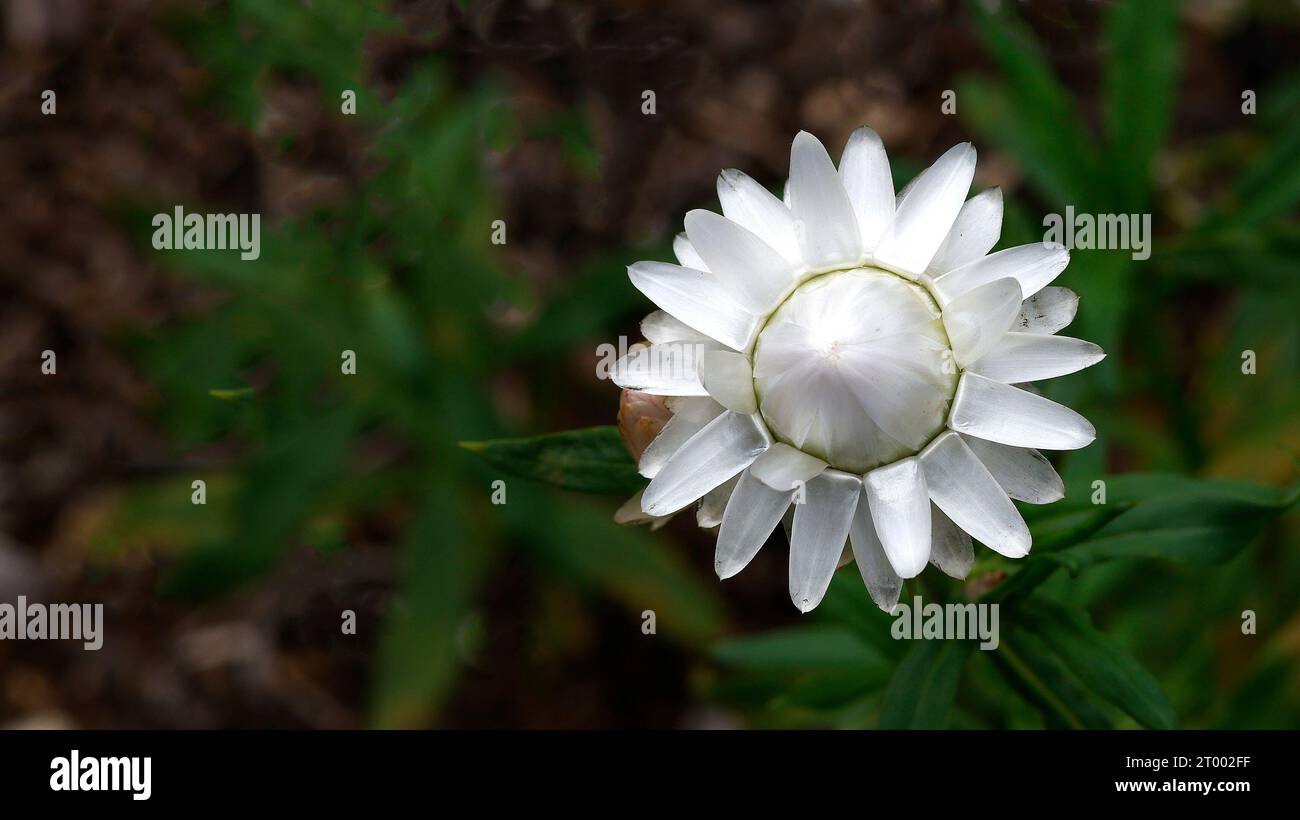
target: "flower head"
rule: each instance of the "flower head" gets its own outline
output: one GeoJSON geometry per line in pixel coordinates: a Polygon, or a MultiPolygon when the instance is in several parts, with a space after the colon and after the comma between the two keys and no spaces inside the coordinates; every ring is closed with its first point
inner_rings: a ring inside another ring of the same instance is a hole
{"type": "Polygon", "coordinates": [[[795,137],[784,202],[739,171],[724,170],[717,181],[723,214],[692,210],[673,246],[681,265],[642,261],[628,268],[632,283],[660,308],[641,324],[650,346],[620,360],[613,373],[616,384],[668,399],[673,415],[639,456],[639,470],[651,480],[639,499],[643,518],[658,521],[701,499],[701,525],[720,526],[715,565],[722,579],[741,571],[792,509],[789,584],[795,606],[805,612],[819,604],[848,544],[874,602],[887,611],[896,606],[903,579],[917,576],[929,562],[963,579],[973,564],[973,538],[1009,558],[1023,557],[1031,547],[1030,533],[1011,499],[1042,505],[1063,497],[1062,480],[1036,448],[1077,449],[1093,441],[1095,429],[1079,414],[1017,385],[1081,370],[1105,357],[1095,344],[1054,334],[1072,321],[1079,300],[1069,289],[1048,286],[1069,263],[1066,249],[1042,242],[989,253],[1000,237],[1002,193],[992,188],[966,201],[977,157],[970,143],[953,147],[895,196],[886,154],[876,132],[864,127],[853,132],[837,169],[819,140],[804,131],[795,137]]]}

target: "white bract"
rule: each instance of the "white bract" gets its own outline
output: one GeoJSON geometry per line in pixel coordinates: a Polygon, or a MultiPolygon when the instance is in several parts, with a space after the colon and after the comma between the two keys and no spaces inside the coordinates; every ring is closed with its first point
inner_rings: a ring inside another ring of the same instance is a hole
{"type": "Polygon", "coordinates": [[[837,169],[819,140],[803,131],[794,140],[784,202],[738,170],[723,171],[717,183],[723,214],[692,210],[674,246],[680,265],[643,261],[628,268],[632,283],[659,307],[641,326],[657,356],[619,362],[613,380],[627,388],[664,396],[674,415],[640,457],[640,471],[651,480],[639,499],[639,520],[659,520],[698,501],[701,526],[720,526],[715,565],[722,579],[741,571],[791,510],[789,578],[791,598],[802,612],[818,606],[842,557],[852,556],[875,603],[889,612],[897,605],[903,579],[917,576],[929,562],[960,579],[972,569],[972,537],[1008,558],[1023,557],[1032,546],[1028,529],[1011,499],[1043,505],[1063,497],[1062,480],[1036,448],[1077,449],[1094,440],[1094,428],[1076,412],[1016,385],[1082,370],[1105,357],[1096,344],[1053,335],[1073,319],[1078,299],[1069,289],[1048,286],[1069,262],[1064,247],[1035,243],[989,254],[1001,234],[1002,197],[996,188],[966,200],[977,158],[970,143],[953,147],[896,196],[883,146],[872,129],[854,131],[837,169]]]}

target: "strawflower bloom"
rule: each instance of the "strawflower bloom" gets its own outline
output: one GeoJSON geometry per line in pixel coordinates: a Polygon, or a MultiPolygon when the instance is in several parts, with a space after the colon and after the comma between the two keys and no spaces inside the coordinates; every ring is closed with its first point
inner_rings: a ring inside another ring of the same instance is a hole
{"type": "Polygon", "coordinates": [[[1096,433],[1087,419],[1021,385],[1078,371],[1105,357],[1096,344],[1055,334],[1073,320],[1079,299],[1068,289],[1049,286],[1070,261],[1066,248],[1041,242],[989,253],[1000,236],[1003,203],[996,187],[967,199],[977,155],[969,142],[951,148],[896,196],[881,138],[865,126],[852,133],[837,169],[820,141],[803,131],[794,138],[784,202],[740,171],[724,170],[717,181],[722,213],[692,210],[673,246],[680,265],[642,261],[629,267],[630,281],[658,307],[640,326],[650,346],[630,352],[614,367],[613,380],[625,389],[625,403],[673,413],[649,443],[638,444],[639,469],[651,482],[619,520],[659,521],[697,502],[700,525],[719,528],[714,567],[724,580],[744,568],[784,518],[790,527],[789,592],[804,613],[818,606],[842,557],[854,559],[873,601],[889,612],[897,603],[903,579],[917,576],[929,562],[956,578],[965,578],[973,563],[972,538],[1010,559],[1028,554],[1032,536],[1011,499],[1042,505],[1063,498],[1063,482],[1039,449],[1071,450],[1089,445],[1096,433]]]}

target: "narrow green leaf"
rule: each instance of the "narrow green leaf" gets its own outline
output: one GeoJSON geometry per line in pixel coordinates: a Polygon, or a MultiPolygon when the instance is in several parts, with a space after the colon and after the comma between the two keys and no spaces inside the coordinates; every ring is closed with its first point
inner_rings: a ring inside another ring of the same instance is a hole
{"type": "Polygon", "coordinates": [[[800,707],[818,710],[834,709],[857,701],[879,690],[889,680],[893,663],[868,645],[851,629],[831,624],[813,624],[726,640],[715,644],[712,654],[715,660],[729,667],[729,680],[748,678],[754,696],[759,696],[759,681],[770,675],[765,704],[778,708],[800,707]]]}
{"type": "Polygon", "coordinates": [[[422,498],[417,517],[408,528],[402,554],[402,586],[387,617],[379,647],[371,719],[376,726],[387,728],[415,728],[434,722],[439,709],[454,684],[466,650],[458,637],[494,554],[493,539],[481,537],[471,531],[459,491],[445,478],[437,478],[422,498]]]}
{"type": "MultiPolygon", "coordinates": [[[[1262,237],[1257,228],[1292,211],[1300,201],[1300,72],[1293,72],[1260,91],[1257,98],[1258,115],[1246,117],[1264,137],[1233,186],[1236,210],[1226,213],[1216,208],[1209,208],[1196,234],[1213,236],[1225,228],[1236,229],[1235,245],[1255,244],[1262,237]]],[[[1241,275],[1253,276],[1261,261],[1243,259],[1230,248],[1226,263],[1210,260],[1202,266],[1206,272],[1237,281],[1241,275]],[[1222,267],[1238,273],[1224,273],[1222,267]]],[[[1283,254],[1283,271],[1289,270],[1290,254],[1283,254]]],[[[1198,262],[1194,248],[1189,262],[1198,262]]],[[[1288,283],[1295,279],[1284,275],[1283,280],[1288,283]]]]}
{"type": "Polygon", "coordinates": [[[1036,637],[1021,630],[1013,630],[1003,636],[994,657],[995,662],[1015,688],[1040,710],[1048,728],[1091,729],[1113,728],[1111,721],[1088,697],[1060,660],[1036,637]]]}
{"type": "Polygon", "coordinates": [[[1294,210],[1300,202],[1300,126],[1294,125],[1274,142],[1259,159],[1255,160],[1240,176],[1235,186],[1235,196],[1240,209],[1227,220],[1229,225],[1240,228],[1256,227],[1294,210]]]}
{"type": "Polygon", "coordinates": [[[1063,566],[1074,572],[1090,565],[1119,558],[1154,558],[1202,565],[1223,562],[1235,556],[1251,542],[1264,525],[1300,500],[1300,483],[1283,489],[1240,482],[1202,479],[1169,474],[1128,474],[1105,479],[1107,499],[1104,505],[1091,505],[1091,487],[1075,485],[1067,493],[1067,500],[1028,516],[1035,541],[1034,550],[1016,574],[984,596],[986,601],[1010,601],[1023,598],[1063,566]]]}
{"type": "Polygon", "coordinates": [[[675,556],[670,547],[641,528],[618,526],[607,509],[572,500],[524,495],[514,489],[505,508],[511,516],[511,525],[524,545],[562,577],[621,602],[638,620],[647,609],[654,612],[657,628],[688,644],[706,644],[724,631],[724,615],[714,585],[707,586],[675,556]]]}
{"type": "Polygon", "coordinates": [[[1134,213],[1147,208],[1153,160],[1167,133],[1173,103],[1178,60],[1177,3],[1172,0],[1144,0],[1140,2],[1119,2],[1108,5],[1104,16],[1105,82],[1108,145],[1104,168],[1116,191],[1122,195],[1124,208],[1134,213]]]}
{"type": "Polygon", "coordinates": [[[1030,521],[1034,552],[1014,575],[985,594],[981,599],[985,602],[1008,603],[1025,597],[1050,577],[1062,564],[1049,558],[1055,551],[1065,549],[1099,530],[1130,506],[1125,501],[1107,505],[1077,510],[1064,509],[1050,516],[1030,521]]]}
{"type": "Polygon", "coordinates": [[[878,727],[885,729],[918,728],[940,729],[946,727],[952,710],[959,680],[966,661],[975,643],[971,641],[939,640],[920,642],[909,651],[891,680],[884,695],[878,727]]]}
{"type": "Polygon", "coordinates": [[[835,669],[884,663],[884,659],[852,632],[844,628],[831,625],[813,625],[773,631],[719,642],[713,649],[713,657],[719,662],[733,666],[752,669],[835,669]]]}
{"type": "Polygon", "coordinates": [[[1220,563],[1233,557],[1252,541],[1265,524],[1296,503],[1300,495],[1300,483],[1285,489],[1228,481],[1186,479],[1179,477],[1146,477],[1145,481],[1116,480],[1113,486],[1107,486],[1113,498],[1145,493],[1145,497],[1133,499],[1133,506],[1093,534],[1070,549],[1065,557],[1076,567],[1123,557],[1157,558],[1199,564],[1220,563]]]}
{"type": "Polygon", "coordinates": [[[883,657],[899,659],[905,654],[906,648],[902,643],[892,638],[890,632],[894,617],[880,610],[870,598],[855,566],[848,566],[836,572],[822,602],[815,612],[817,617],[848,628],[883,657]]]}
{"type": "Polygon", "coordinates": [[[567,489],[584,492],[623,495],[631,495],[645,486],[645,479],[638,474],[636,465],[624,446],[617,428],[612,426],[602,426],[532,437],[459,443],[462,448],[481,457],[491,466],[511,475],[537,480],[567,489]]]}
{"type": "Polygon", "coordinates": [[[959,113],[977,131],[1013,153],[1036,186],[1059,206],[1069,203],[1079,206],[1089,201],[1099,160],[1093,139],[1085,129],[1070,94],[1059,81],[1029,31],[1008,9],[991,15],[979,1],[970,4],[976,30],[987,54],[1000,66],[1003,84],[968,78],[959,85],[959,113]]]}
{"type": "Polygon", "coordinates": [[[1223,228],[1212,221],[1205,230],[1182,237],[1166,240],[1157,256],[1160,276],[1172,284],[1181,285],[1190,281],[1221,282],[1274,295],[1291,291],[1287,296],[1293,300],[1297,281],[1294,275],[1294,259],[1300,252],[1300,230],[1279,222],[1264,229],[1235,229],[1223,228]]]}
{"type": "Polygon", "coordinates": [[[1027,601],[1021,608],[1023,623],[1060,657],[1063,662],[1084,684],[1145,727],[1163,729],[1178,728],[1178,717],[1157,683],[1144,668],[1089,623],[1086,615],[1040,596],[1027,601]]]}
{"type": "Polygon", "coordinates": [[[163,594],[199,598],[219,594],[266,571],[292,545],[308,515],[322,503],[330,487],[339,479],[357,421],[356,414],[349,408],[324,415],[295,427],[291,435],[259,452],[243,470],[243,481],[237,493],[233,509],[233,526],[228,538],[214,539],[193,551],[164,575],[160,586],[163,594]]]}
{"type": "Polygon", "coordinates": [[[773,699],[773,705],[799,707],[818,710],[835,709],[860,701],[878,691],[889,679],[889,667],[882,665],[868,665],[860,667],[820,671],[800,678],[784,687],[782,692],[773,699]]]}

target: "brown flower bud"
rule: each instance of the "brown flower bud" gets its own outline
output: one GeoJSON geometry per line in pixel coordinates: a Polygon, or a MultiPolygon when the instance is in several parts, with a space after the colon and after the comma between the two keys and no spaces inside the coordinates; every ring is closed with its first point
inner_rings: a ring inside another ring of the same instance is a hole
{"type": "Polygon", "coordinates": [[[639,461],[645,450],[659,433],[672,415],[664,397],[624,388],[621,393],[618,417],[618,427],[625,445],[634,460],[639,461]]]}

